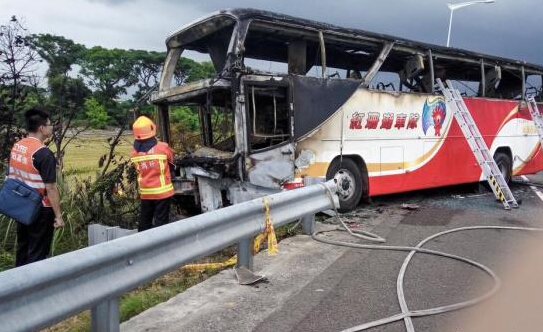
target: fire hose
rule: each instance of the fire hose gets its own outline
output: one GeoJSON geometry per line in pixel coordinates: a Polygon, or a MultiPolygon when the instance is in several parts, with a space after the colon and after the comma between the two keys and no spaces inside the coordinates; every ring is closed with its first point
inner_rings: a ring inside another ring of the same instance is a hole
{"type": "MultiPolygon", "coordinates": [[[[319,236],[319,234],[330,231],[316,231],[312,234],[312,238],[317,241],[328,244],[352,248],[371,250],[388,250],[409,252],[403,263],[397,278],[397,289],[398,301],[401,309],[401,313],[388,317],[349,328],[341,332],[348,332],[361,331],[398,321],[403,319],[407,332],[415,332],[411,317],[420,317],[440,314],[465,308],[479,303],[491,297],[499,290],[501,283],[500,278],[489,268],[482,264],[467,258],[438,251],[422,248],[423,245],[434,239],[444,235],[456,232],[486,229],[513,230],[517,231],[542,232],[543,228],[525,227],[493,226],[468,226],[447,230],[430,236],[418,243],[415,247],[403,246],[392,246],[373,244],[363,244],[331,240],[319,236]],[[405,272],[412,258],[417,253],[427,254],[439,256],[460,261],[481,269],[493,279],[494,285],[490,291],[483,295],[473,299],[466,301],[438,307],[421,310],[410,310],[405,299],[403,283],[405,272]]],[[[342,227],[336,230],[347,232],[354,237],[372,242],[382,243],[387,241],[379,236],[369,232],[360,230],[354,231],[349,228],[340,217],[336,209],[335,217],[342,227]]],[[[329,197],[334,207],[332,195],[329,189],[323,186],[327,191],[329,197]]]]}

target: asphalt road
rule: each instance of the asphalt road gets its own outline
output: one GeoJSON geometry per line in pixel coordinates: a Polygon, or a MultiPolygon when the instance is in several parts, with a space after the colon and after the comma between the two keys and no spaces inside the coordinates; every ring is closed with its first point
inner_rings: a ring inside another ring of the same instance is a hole
{"type": "MultiPolygon", "coordinates": [[[[396,290],[396,278],[407,253],[386,251],[351,249],[323,244],[305,236],[297,236],[280,242],[278,256],[269,256],[264,253],[255,256],[255,271],[268,276],[268,282],[250,286],[238,286],[232,270],[226,270],[168,301],[153,308],[122,324],[121,330],[130,331],[338,331],[400,313],[396,290]]],[[[543,200],[529,186],[513,184],[511,188],[516,198],[522,201],[521,208],[505,211],[489,191],[475,192],[473,186],[452,187],[376,198],[371,205],[361,206],[354,212],[342,216],[352,228],[368,230],[386,238],[386,245],[414,246],[430,235],[453,228],[480,225],[542,227],[543,200]],[[420,208],[413,210],[401,208],[404,203],[416,204],[420,208]]],[[[489,276],[474,267],[451,259],[421,254],[416,254],[407,270],[404,281],[404,287],[409,308],[413,310],[430,308],[471,299],[488,291],[493,285],[489,276]]],[[[530,240],[539,239],[538,235],[526,232],[498,230],[476,230],[449,234],[431,241],[425,247],[469,258],[488,266],[501,276],[509,273],[514,262],[530,240]]],[[[466,331],[460,326],[477,308],[470,308],[451,313],[413,319],[416,331],[466,331]]],[[[406,331],[401,321],[370,329],[370,331],[406,331]]],[[[344,232],[331,231],[322,235],[330,239],[359,242],[344,232]]],[[[331,217],[318,226],[325,229],[333,229],[335,220],[331,217]]],[[[543,183],[543,173],[529,177],[534,182],[543,183]]]]}
{"type": "MultiPolygon", "coordinates": [[[[291,297],[288,302],[257,326],[256,331],[338,331],[400,313],[396,292],[396,283],[398,272],[407,253],[398,252],[354,249],[346,252],[314,280],[306,285],[299,293],[291,297]],[[317,299],[314,294],[317,290],[320,294],[317,299]]],[[[458,227],[482,225],[541,227],[543,222],[541,217],[543,202],[528,186],[512,184],[511,188],[517,200],[522,200],[521,208],[506,211],[488,194],[479,195],[466,186],[427,191],[377,198],[372,206],[362,208],[344,217],[355,225],[365,226],[364,219],[360,220],[360,216],[378,209],[396,209],[404,202],[420,205],[420,209],[408,213],[398,220],[381,220],[372,231],[386,238],[389,245],[414,246],[423,239],[435,233],[458,227]]],[[[492,286],[491,279],[480,270],[464,263],[436,256],[417,254],[409,266],[406,274],[404,287],[409,308],[416,310],[430,308],[468,300],[489,290],[492,286]]],[[[503,230],[477,230],[450,234],[434,240],[424,247],[472,259],[494,269],[498,274],[507,272],[511,262],[528,240],[537,237],[532,233],[503,230]]],[[[471,308],[457,312],[413,319],[415,331],[458,331],[464,317],[471,308]]],[[[371,329],[371,331],[405,331],[404,322],[399,322],[371,329]]],[[[532,181],[543,183],[543,174],[529,177],[532,181]]]]}

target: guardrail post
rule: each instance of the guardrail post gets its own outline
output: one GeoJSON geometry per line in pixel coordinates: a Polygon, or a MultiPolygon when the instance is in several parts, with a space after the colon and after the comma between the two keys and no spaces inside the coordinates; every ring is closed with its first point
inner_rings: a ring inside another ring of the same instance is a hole
{"type": "MultiPolygon", "coordinates": [[[[119,298],[113,298],[98,304],[91,308],[91,332],[119,332],[120,328],[119,305],[119,298]]],[[[104,242],[128,235],[136,233],[136,230],[128,230],[117,227],[111,227],[98,224],[93,224],[88,226],[88,242],[89,246],[104,242]]]]}
{"type": "MultiPolygon", "coordinates": [[[[315,228],[315,215],[313,214],[311,215],[304,216],[301,218],[302,230],[303,234],[307,235],[311,235],[314,232],[315,228]]],[[[304,186],[310,186],[318,183],[322,183],[326,181],[324,177],[313,177],[307,176],[305,177],[304,178],[304,186]]]]}
{"type": "Polygon", "coordinates": [[[308,215],[301,218],[302,230],[303,234],[310,235],[313,233],[315,226],[315,216],[313,213],[312,215],[308,215]]]}
{"type": "Polygon", "coordinates": [[[246,238],[239,241],[237,245],[237,267],[243,266],[252,271],[253,269],[253,256],[254,238],[246,238]]]}
{"type": "Polygon", "coordinates": [[[115,298],[101,303],[91,308],[91,332],[120,332],[119,305],[119,298],[115,298]]]}

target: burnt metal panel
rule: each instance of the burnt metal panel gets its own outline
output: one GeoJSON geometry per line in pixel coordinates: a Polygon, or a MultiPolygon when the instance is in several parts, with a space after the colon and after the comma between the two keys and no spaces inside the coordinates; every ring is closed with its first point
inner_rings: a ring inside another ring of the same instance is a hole
{"type": "Polygon", "coordinates": [[[342,79],[326,79],[310,77],[294,76],[292,78],[293,88],[294,124],[294,135],[295,139],[299,138],[314,129],[341,107],[354,92],[360,84],[360,80],[342,79]]]}
{"type": "Polygon", "coordinates": [[[246,160],[246,165],[249,182],[254,185],[266,188],[279,189],[284,182],[292,180],[294,176],[294,143],[289,143],[265,151],[253,153],[246,160]]]}
{"type": "Polygon", "coordinates": [[[307,42],[304,40],[296,40],[289,43],[288,48],[288,72],[291,74],[300,74],[302,75],[306,73],[307,61],[307,42]]]}
{"type": "Polygon", "coordinates": [[[394,44],[390,42],[387,43],[385,43],[379,55],[372,66],[371,67],[367,72],[364,78],[363,79],[363,86],[367,88],[387,58],[394,44]]]}
{"type": "Polygon", "coordinates": [[[182,45],[187,45],[196,41],[198,41],[226,27],[234,25],[237,21],[235,17],[223,11],[217,14],[213,14],[188,25],[168,37],[166,41],[168,48],[176,48],[182,45]]]}
{"type": "Polygon", "coordinates": [[[169,116],[169,107],[166,105],[162,104],[158,104],[157,110],[158,116],[158,120],[161,140],[167,143],[171,143],[171,134],[169,116]]]}

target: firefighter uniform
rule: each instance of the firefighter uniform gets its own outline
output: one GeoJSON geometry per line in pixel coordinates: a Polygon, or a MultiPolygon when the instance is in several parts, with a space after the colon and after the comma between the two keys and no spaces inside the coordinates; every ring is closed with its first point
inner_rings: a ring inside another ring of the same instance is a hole
{"type": "Polygon", "coordinates": [[[157,141],[156,136],[156,125],[147,117],[141,116],[135,122],[133,126],[133,132],[135,139],[134,146],[131,153],[131,160],[134,164],[138,173],[138,182],[141,201],[141,216],[138,230],[141,231],[168,223],[169,219],[170,202],[171,198],[174,194],[174,188],[171,180],[172,174],[170,165],[173,165],[173,152],[167,143],[157,141]]]}

